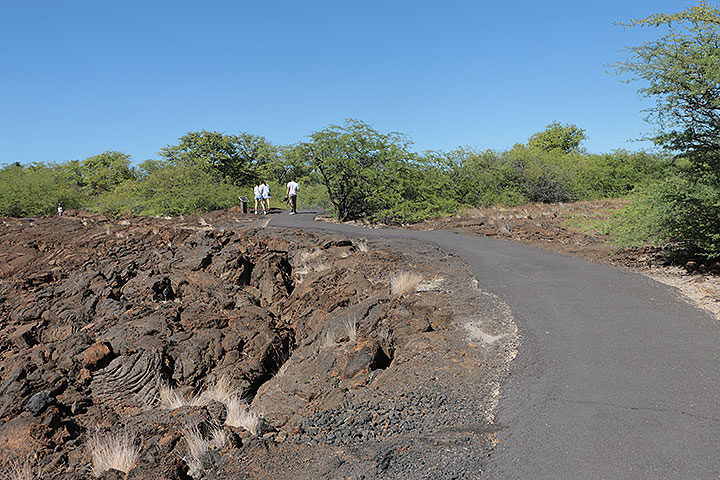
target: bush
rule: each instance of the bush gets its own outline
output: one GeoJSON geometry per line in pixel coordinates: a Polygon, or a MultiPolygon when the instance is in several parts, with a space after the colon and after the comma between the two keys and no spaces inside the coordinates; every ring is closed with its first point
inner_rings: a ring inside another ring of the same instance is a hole
{"type": "Polygon", "coordinates": [[[632,195],[630,203],[612,216],[606,221],[601,222],[597,227],[600,232],[610,235],[615,243],[622,248],[637,247],[647,244],[656,244],[660,241],[658,234],[664,213],[660,199],[664,188],[663,184],[658,182],[640,189],[632,195]]]}
{"type": "Polygon", "coordinates": [[[239,204],[238,197],[241,193],[238,188],[223,180],[220,175],[209,171],[201,166],[186,162],[175,165],[166,165],[161,168],[154,168],[147,174],[137,181],[132,180],[124,182],[113,191],[99,196],[93,208],[100,213],[108,215],[182,215],[230,207],[239,204]]]}
{"type": "Polygon", "coordinates": [[[66,209],[75,209],[84,207],[87,201],[87,197],[65,170],[57,166],[51,166],[39,163],[26,166],[16,164],[8,166],[0,170],[0,216],[24,217],[47,214],[56,214],[58,202],[62,204],[66,209]]]}
{"type": "Polygon", "coordinates": [[[660,226],[658,236],[669,248],[673,254],[685,257],[692,256],[698,256],[713,259],[720,257],[720,180],[716,171],[705,175],[685,177],[673,177],[666,181],[660,198],[662,205],[660,226]]]}
{"type": "Polygon", "coordinates": [[[540,176],[540,177],[525,184],[525,187],[528,199],[532,202],[549,203],[571,202],[575,200],[574,196],[563,182],[554,179],[547,176],[540,176]]]}

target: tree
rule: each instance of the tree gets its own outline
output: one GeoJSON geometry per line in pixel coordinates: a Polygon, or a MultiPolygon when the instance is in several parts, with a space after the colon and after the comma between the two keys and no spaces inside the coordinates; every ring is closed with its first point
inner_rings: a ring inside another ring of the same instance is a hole
{"type": "Polygon", "coordinates": [[[107,151],[100,154],[89,157],[78,164],[71,163],[72,168],[77,168],[80,178],[80,184],[84,186],[92,194],[100,194],[111,190],[126,180],[135,178],[135,173],[130,163],[130,155],[115,151],[107,151]]]}
{"type": "Polygon", "coordinates": [[[299,144],[295,148],[294,157],[304,158],[306,163],[312,166],[320,175],[338,219],[344,221],[369,216],[392,206],[401,200],[402,182],[407,176],[403,173],[409,166],[411,155],[408,149],[410,142],[404,135],[397,133],[382,134],[363,122],[350,119],[343,126],[332,125],[323,130],[310,135],[310,141],[299,144]]]}
{"type": "Polygon", "coordinates": [[[574,153],[582,153],[580,145],[587,137],[584,130],[572,124],[563,125],[557,121],[548,125],[544,131],[533,134],[528,141],[528,147],[550,152],[551,151],[560,151],[567,154],[574,153]]]}
{"type": "Polygon", "coordinates": [[[277,162],[277,149],[263,137],[245,133],[230,135],[209,131],[201,131],[188,133],[179,139],[180,143],[175,146],[168,146],[162,149],[161,154],[168,162],[176,165],[182,162],[194,163],[217,172],[236,185],[241,186],[249,185],[256,181],[261,173],[260,168],[265,165],[277,162]]]}
{"type": "Polygon", "coordinates": [[[638,90],[641,95],[655,99],[655,106],[648,110],[648,120],[658,125],[661,133],[653,139],[660,145],[681,153],[697,153],[716,152],[720,142],[720,12],[703,1],[698,5],[676,14],[658,14],[642,19],[632,20],[626,27],[647,26],[665,29],[666,33],[657,40],[626,49],[629,53],[628,60],[615,64],[617,72],[634,74],[632,80],[644,80],[646,85],[638,90]]]}
{"type": "Polygon", "coordinates": [[[640,94],[655,100],[654,106],[648,110],[647,120],[658,126],[658,133],[654,138],[655,142],[689,162],[689,168],[681,168],[681,178],[669,180],[660,199],[663,203],[659,235],[674,249],[691,255],[720,256],[720,173],[720,11],[701,1],[698,5],[676,14],[661,13],[627,23],[626,27],[646,26],[664,29],[658,40],[627,48],[628,59],[615,65],[616,71],[633,75],[632,80],[644,81],[644,86],[639,89],[640,94]]]}

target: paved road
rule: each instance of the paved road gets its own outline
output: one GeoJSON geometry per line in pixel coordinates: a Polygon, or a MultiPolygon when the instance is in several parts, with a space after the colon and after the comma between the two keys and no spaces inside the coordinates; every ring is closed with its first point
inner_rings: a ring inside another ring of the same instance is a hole
{"type": "Polygon", "coordinates": [[[386,237],[409,237],[432,243],[464,259],[484,290],[496,294],[511,307],[523,341],[513,371],[503,388],[497,419],[504,429],[499,433],[500,442],[482,479],[720,479],[720,326],[713,317],[679,300],[674,290],[633,273],[589,263],[520,244],[441,231],[424,232],[366,229],[314,222],[312,212],[290,216],[283,214],[270,221],[270,226],[325,230],[349,236],[386,237]]]}

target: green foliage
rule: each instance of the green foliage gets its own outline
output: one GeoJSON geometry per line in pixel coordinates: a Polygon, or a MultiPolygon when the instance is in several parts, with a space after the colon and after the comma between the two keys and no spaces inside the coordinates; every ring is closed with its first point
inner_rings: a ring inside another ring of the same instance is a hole
{"type": "Polygon", "coordinates": [[[58,202],[68,209],[80,208],[85,204],[86,196],[72,177],[64,168],[39,163],[25,166],[15,164],[0,169],[0,216],[26,217],[47,214],[56,214],[58,202]]]}
{"type": "Polygon", "coordinates": [[[709,172],[702,176],[696,175],[685,177],[673,177],[666,182],[661,196],[662,214],[659,224],[658,235],[659,239],[671,247],[673,252],[684,257],[693,256],[720,258],[720,228],[718,224],[720,217],[720,191],[718,187],[718,172],[709,172]]]}
{"type": "Polygon", "coordinates": [[[638,90],[642,95],[655,99],[655,105],[649,111],[648,120],[656,124],[660,133],[654,137],[655,142],[685,159],[687,167],[680,170],[680,177],[670,179],[664,183],[665,192],[657,198],[662,220],[658,225],[658,236],[676,253],[716,257],[720,256],[720,223],[718,219],[718,199],[720,195],[720,105],[720,10],[709,6],[705,1],[677,14],[659,14],[631,21],[627,26],[648,26],[662,29],[664,33],[659,39],[626,49],[630,55],[627,60],[616,65],[618,73],[630,73],[646,85],[638,90]]]}
{"type": "Polygon", "coordinates": [[[69,172],[88,193],[96,195],[111,191],[120,184],[125,181],[135,178],[135,172],[130,163],[130,156],[121,152],[113,151],[106,151],[106,152],[89,157],[81,162],[68,162],[67,167],[69,172]]]}
{"type": "MultiPolygon", "coordinates": [[[[298,199],[300,208],[323,207],[334,212],[342,220],[362,218],[389,224],[416,222],[430,216],[453,214],[463,208],[502,205],[510,206],[528,202],[562,202],[581,199],[628,195],[637,185],[651,184],[675,166],[661,156],[620,151],[603,155],[584,154],[579,147],[585,133],[575,126],[555,123],[531,137],[527,145],[519,144],[504,152],[489,151],[479,152],[463,148],[449,152],[410,153],[410,141],[402,134],[379,132],[363,122],[349,120],[342,126],[333,125],[311,135],[309,141],[292,146],[276,148],[263,138],[246,134],[228,135],[205,131],[189,133],[180,139],[179,145],[164,148],[161,160],[148,160],[133,168],[126,154],[110,151],[86,159],[53,166],[41,165],[8,167],[0,171],[0,213],[7,215],[28,215],[54,212],[59,200],[68,208],[88,208],[106,215],[176,215],[229,207],[238,204],[238,194],[253,198],[252,187],[255,179],[268,181],[272,191],[271,207],[284,208],[283,200],[288,179],[296,177],[301,186],[298,199]]],[[[686,169],[697,168],[697,164],[689,164],[686,169]]]]}
{"type": "Polygon", "coordinates": [[[99,197],[94,209],[100,213],[107,215],[180,215],[231,207],[239,203],[237,187],[227,182],[219,175],[193,163],[180,162],[159,168],[154,164],[150,164],[151,170],[139,181],[132,180],[125,182],[113,191],[99,197]]]}
{"type": "Polygon", "coordinates": [[[663,189],[662,183],[648,185],[634,193],[631,197],[631,202],[625,207],[611,216],[608,220],[595,222],[593,226],[600,232],[610,235],[616,245],[623,248],[639,247],[649,243],[656,245],[659,241],[658,235],[664,211],[660,199],[663,189]]]}
{"type": "Polygon", "coordinates": [[[276,148],[268,142],[264,137],[243,133],[236,135],[229,135],[208,131],[201,131],[188,133],[179,139],[180,143],[175,146],[168,146],[162,149],[161,156],[171,164],[196,164],[219,174],[237,186],[245,186],[253,184],[262,175],[272,175],[282,166],[279,162],[276,148]]]}
{"type": "Polygon", "coordinates": [[[672,167],[673,163],[664,156],[643,152],[630,152],[623,150],[617,150],[609,154],[593,155],[586,155],[578,160],[577,167],[569,183],[570,188],[578,198],[593,200],[603,198],[616,198],[628,195],[637,187],[650,184],[665,177],[672,167]]]}
{"type": "Polygon", "coordinates": [[[408,150],[409,142],[404,136],[396,133],[381,134],[365,123],[349,119],[343,126],[333,125],[310,136],[311,140],[296,146],[292,156],[301,158],[319,174],[325,187],[338,219],[347,220],[370,216],[397,203],[401,197],[400,182],[410,160],[411,155],[408,150]]]}
{"type": "Polygon", "coordinates": [[[547,126],[544,131],[536,133],[530,137],[528,144],[528,148],[541,150],[547,152],[558,151],[564,153],[582,153],[580,145],[587,137],[584,130],[572,124],[563,125],[558,122],[554,122],[547,126]]]}
{"type": "Polygon", "coordinates": [[[643,96],[655,99],[655,106],[649,110],[649,120],[660,127],[661,132],[655,139],[657,143],[676,151],[699,153],[716,150],[720,144],[720,121],[718,116],[720,108],[720,11],[701,1],[699,5],[675,14],[658,14],[642,19],[632,20],[626,27],[641,26],[660,28],[665,32],[659,39],[626,49],[630,55],[628,59],[615,65],[618,73],[630,73],[634,80],[642,80],[646,85],[638,90],[643,96]]]}

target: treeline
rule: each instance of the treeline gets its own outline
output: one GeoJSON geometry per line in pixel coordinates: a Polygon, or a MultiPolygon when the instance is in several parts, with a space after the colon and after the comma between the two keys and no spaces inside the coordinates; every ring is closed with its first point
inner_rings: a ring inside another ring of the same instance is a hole
{"type": "Polygon", "coordinates": [[[361,121],[349,120],[344,124],[310,134],[308,141],[289,146],[275,146],[263,137],[244,133],[233,135],[205,131],[189,133],[179,139],[179,144],[163,148],[158,158],[134,166],[129,156],[120,152],[108,151],[83,160],[56,164],[9,165],[0,170],[0,215],[21,217],[53,213],[58,203],[67,208],[83,208],[107,215],[177,215],[230,207],[239,203],[238,195],[249,196],[256,181],[264,180],[270,182],[276,201],[284,192],[284,184],[295,176],[301,184],[300,206],[323,206],[333,211],[340,220],[365,218],[382,223],[408,223],[432,216],[452,214],[464,208],[497,205],[514,205],[530,202],[557,202],[625,196],[641,185],[648,185],[664,176],[671,163],[667,158],[644,152],[617,151],[606,154],[589,154],[581,148],[586,133],[576,126],[555,123],[505,152],[460,149],[448,152],[412,153],[410,140],[403,134],[379,132],[361,121]]]}

